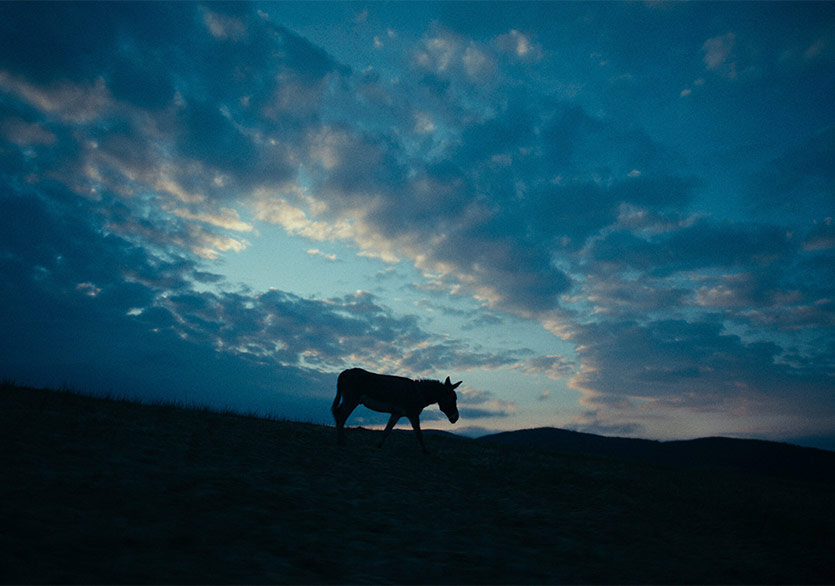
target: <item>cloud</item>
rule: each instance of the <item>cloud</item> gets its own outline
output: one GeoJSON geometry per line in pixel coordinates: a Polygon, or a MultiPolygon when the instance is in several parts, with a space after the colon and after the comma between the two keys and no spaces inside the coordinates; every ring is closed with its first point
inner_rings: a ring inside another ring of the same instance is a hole
{"type": "Polygon", "coordinates": [[[515,402],[498,399],[491,392],[472,389],[462,387],[458,392],[458,406],[461,417],[466,419],[497,418],[509,417],[517,412],[518,408],[515,402]]]}
{"type": "MultiPolygon", "coordinates": [[[[42,380],[42,356],[49,356],[56,369],[76,385],[148,398],[160,398],[157,393],[217,405],[255,405],[258,410],[281,412],[292,407],[296,416],[313,417],[314,407],[326,413],[324,398],[332,392],[327,373],[352,365],[381,366],[410,374],[507,362],[504,358],[470,350],[465,343],[449,339],[440,341],[421,329],[415,316],[396,316],[367,291],[328,299],[303,298],[277,289],[259,293],[197,290],[197,283],[218,283],[219,277],[197,269],[199,265],[185,255],[170,260],[113,233],[103,239],[98,231],[103,218],[94,212],[97,202],[84,200],[81,206],[72,194],[59,190],[48,195],[29,186],[24,194],[11,190],[0,202],[2,304],[16,309],[3,315],[2,327],[21,334],[4,338],[4,375],[41,384],[59,384],[63,381],[42,380]],[[222,394],[224,388],[235,388],[234,398],[222,394]],[[193,364],[202,364],[196,376],[193,364]],[[300,405],[306,395],[312,403],[300,405]],[[421,347],[420,359],[413,351],[421,347]]],[[[473,409],[508,408],[503,402],[478,403],[473,409]]]]}
{"type": "Polygon", "coordinates": [[[417,134],[428,134],[435,131],[436,127],[432,119],[428,114],[421,112],[414,112],[415,121],[414,132],[417,134]]]}
{"type": "Polygon", "coordinates": [[[788,149],[776,158],[770,161],[753,176],[745,195],[750,210],[783,220],[787,218],[820,219],[831,215],[832,203],[835,199],[835,172],[831,163],[835,155],[835,127],[827,126],[806,139],[800,144],[788,149]]]}
{"type": "Polygon", "coordinates": [[[496,73],[496,62],[493,52],[486,46],[473,40],[469,40],[449,30],[436,26],[424,37],[414,53],[414,61],[418,68],[441,79],[450,80],[456,84],[462,81],[467,84],[478,82],[488,82],[496,73]]]}
{"type": "Polygon", "coordinates": [[[228,353],[253,356],[282,366],[301,366],[333,371],[353,364],[369,365],[375,360],[392,363],[407,349],[429,341],[429,336],[418,327],[414,316],[396,317],[387,309],[377,304],[370,294],[361,292],[338,299],[305,299],[277,289],[258,294],[193,292],[165,297],[157,302],[172,314],[178,324],[177,331],[187,339],[194,339],[228,353]]]}
{"type": "Polygon", "coordinates": [[[513,57],[522,61],[535,61],[543,58],[543,51],[539,45],[531,41],[530,37],[515,29],[511,29],[508,33],[496,37],[494,43],[500,50],[513,56],[513,57]]]}
{"type": "Polygon", "coordinates": [[[835,249],[835,225],[833,225],[833,220],[831,216],[827,216],[821,221],[815,220],[805,237],[802,246],[805,251],[825,251],[835,249]]]}
{"type": "Polygon", "coordinates": [[[620,437],[627,437],[639,435],[645,432],[645,428],[641,423],[629,422],[622,422],[614,423],[609,421],[596,410],[587,410],[580,415],[574,418],[566,427],[570,429],[586,433],[590,433],[607,436],[620,437]]]}
{"type": "Polygon", "coordinates": [[[306,254],[313,256],[320,257],[329,262],[339,262],[338,257],[334,254],[328,254],[323,252],[318,249],[307,249],[306,254]]]}
{"type": "Polygon", "coordinates": [[[12,184],[4,183],[5,197],[0,200],[2,224],[0,243],[2,251],[0,303],[15,310],[3,313],[2,328],[17,335],[2,337],[3,371],[20,381],[57,386],[67,381],[78,389],[157,399],[194,400],[201,404],[230,405],[281,412],[292,402],[271,394],[272,385],[305,379],[312,384],[319,375],[290,369],[278,372],[249,361],[232,361],[215,353],[213,348],[202,346],[180,336],[180,324],[166,309],[156,305],[163,291],[188,291],[193,280],[204,277],[195,273],[196,263],[180,258],[175,262],[163,260],[117,236],[101,237],[91,206],[58,189],[39,191],[29,187],[19,193],[12,184]],[[224,388],[235,388],[238,393],[222,397],[216,394],[224,388]]]}
{"type": "MultiPolygon", "coordinates": [[[[472,27],[452,28],[440,22],[396,36],[406,55],[393,76],[389,51],[372,52],[381,65],[347,64],[247,4],[115,6],[14,4],[1,28],[10,50],[0,51],[0,173],[4,188],[1,262],[5,300],[20,307],[20,315],[6,316],[9,332],[31,320],[46,332],[43,344],[70,373],[95,370],[93,350],[111,359],[103,369],[112,377],[123,367],[159,369],[154,381],[182,380],[185,360],[207,361],[206,377],[234,383],[233,370],[255,380],[246,393],[272,393],[268,381],[275,375],[296,392],[315,385],[333,386],[326,375],[350,363],[408,374],[451,370],[502,369],[572,381],[590,407],[578,425],[627,431],[649,424],[644,411],[688,413],[702,402],[733,413],[776,410],[814,416],[811,397],[830,409],[822,389],[833,368],[825,353],[833,323],[832,128],[824,128],[759,166],[745,191],[751,219],[733,221],[705,213],[704,196],[714,185],[687,172],[696,165],[641,128],[641,117],[557,88],[575,84],[569,66],[545,58],[541,30],[512,22],[476,37],[472,27]],[[331,298],[304,298],[285,291],[232,291],[210,262],[243,250],[259,237],[256,222],[268,222],[309,241],[308,254],[333,261],[325,242],[340,241],[362,256],[409,264],[421,273],[420,290],[475,297],[483,317],[458,315],[472,324],[505,320],[505,312],[535,321],[577,347],[576,360],[554,350],[486,349],[473,341],[434,336],[416,316],[396,314],[382,300],[362,291],[331,298]],[[75,330],[120,343],[75,350],[67,345],[75,330]],[[39,304],[56,309],[39,318],[39,304]]],[[[757,58],[757,36],[743,29],[720,36],[701,30],[701,70],[737,80],[757,58]]],[[[828,52],[809,31],[799,34],[795,56],[821,65],[828,52]]],[[[36,334],[30,330],[10,361],[23,372],[35,372],[36,334]]],[[[511,405],[470,400],[472,416],[512,412],[511,405]]],[[[586,65],[589,54],[614,54],[609,48],[577,47],[586,65]]],[[[686,71],[680,80],[697,78],[680,96],[707,83],[686,71]]],[[[627,73],[634,89],[642,83],[640,73],[627,73]]]]}
{"type": "Polygon", "coordinates": [[[368,21],[369,12],[366,7],[363,10],[355,15],[353,19],[353,24],[362,24],[368,21]]]}
{"type": "Polygon", "coordinates": [[[724,35],[710,38],[703,44],[702,49],[704,53],[703,61],[708,70],[721,70],[724,75],[732,78],[736,76],[735,64],[728,61],[731,59],[736,39],[736,35],[730,32],[724,35]]]}
{"type": "Polygon", "coordinates": [[[797,246],[787,232],[778,226],[721,222],[703,218],[681,228],[643,239],[630,231],[614,231],[593,245],[593,258],[609,267],[618,266],[621,270],[634,269],[648,272],[656,276],[665,276],[678,272],[713,267],[766,266],[774,260],[792,253],[797,246]]]}
{"type": "Polygon", "coordinates": [[[194,220],[217,227],[239,232],[251,232],[253,228],[252,224],[242,221],[237,211],[231,208],[220,208],[217,212],[201,213],[196,213],[184,208],[176,208],[169,211],[174,215],[189,220],[194,220]]]}
{"type": "MultiPolygon", "coordinates": [[[[256,202],[259,217],[316,240],[336,238],[354,243],[362,252],[392,261],[408,256],[423,273],[439,275],[449,287],[462,286],[497,307],[529,316],[556,308],[559,296],[569,288],[571,279],[551,262],[567,242],[578,248],[591,235],[617,219],[623,201],[663,209],[688,201],[692,184],[688,180],[657,173],[666,166],[662,149],[640,134],[623,132],[593,119],[578,110],[557,105],[559,115],[542,121],[520,104],[488,122],[470,124],[461,135],[460,147],[449,155],[461,164],[408,165],[408,146],[343,125],[329,124],[306,136],[305,145],[311,162],[307,193],[293,199],[265,197],[256,202]],[[604,174],[570,176],[579,165],[563,155],[577,151],[577,161],[594,150],[585,133],[586,128],[604,137],[619,169],[616,174],[607,155],[595,154],[610,169],[604,174]],[[509,158],[508,149],[515,149],[512,167],[495,165],[497,155],[509,158]],[[553,163],[562,166],[569,178],[555,182],[553,163]],[[632,173],[638,167],[646,171],[632,173]]],[[[428,114],[420,114],[418,132],[429,131],[428,114]]]]}
{"type": "Polygon", "coordinates": [[[10,94],[41,111],[57,117],[66,122],[85,123],[104,116],[113,105],[113,100],[102,77],[90,83],[78,84],[59,82],[46,87],[34,84],[25,79],[0,70],[0,91],[10,94]]]}
{"type": "MultiPolygon", "coordinates": [[[[120,200],[116,213],[110,212],[109,230],[159,246],[176,246],[209,259],[226,251],[241,251],[248,242],[227,232],[250,232],[253,226],[228,204],[232,200],[245,201],[253,194],[283,185],[296,173],[292,160],[300,148],[301,134],[287,133],[286,122],[297,125],[300,109],[281,110],[282,100],[291,99],[289,91],[305,93],[305,99],[295,103],[315,104],[324,80],[335,68],[327,56],[288,31],[259,20],[258,27],[244,35],[241,28],[248,14],[226,15],[200,8],[210,35],[202,41],[198,34],[191,48],[194,63],[187,65],[174,37],[162,38],[152,59],[144,60],[142,39],[126,37],[95,76],[76,80],[30,81],[25,73],[0,71],[0,91],[30,108],[27,121],[18,116],[3,119],[4,135],[28,146],[53,146],[59,157],[48,171],[84,197],[120,200]],[[127,75],[148,79],[142,72],[156,65],[154,76],[166,71],[161,96],[151,105],[143,96],[148,94],[148,84],[135,87],[123,84],[124,65],[131,68],[127,75]],[[242,45],[232,52],[213,46],[213,35],[234,39],[242,45]],[[265,64],[265,44],[281,45],[283,55],[265,64]],[[241,95],[265,84],[278,88],[261,87],[257,99],[241,100],[241,95]],[[200,76],[206,62],[215,62],[217,75],[200,76]],[[211,84],[231,71],[237,76],[231,83],[211,84]],[[177,82],[173,73],[177,67],[191,72],[177,82]],[[156,61],[162,53],[172,57],[166,68],[156,61]],[[211,85],[196,88],[191,82],[196,79],[211,85]],[[280,126],[282,141],[271,138],[280,126]]],[[[130,10],[111,12],[113,20],[129,16],[130,10]]]]}
{"type": "Polygon", "coordinates": [[[477,79],[490,76],[494,68],[494,64],[490,56],[475,46],[471,45],[465,49],[462,61],[464,69],[469,77],[473,79],[477,79]]]}
{"type": "Polygon", "coordinates": [[[495,369],[513,364],[518,359],[515,352],[496,353],[486,352],[479,348],[472,348],[467,344],[459,340],[445,340],[432,343],[420,344],[406,351],[398,363],[399,368],[407,372],[425,373],[429,374],[444,368],[455,368],[461,370],[469,370],[478,368],[495,369]]]}
{"type": "MultiPolygon", "coordinates": [[[[207,86],[211,101],[184,84],[174,93],[170,83],[166,109],[148,112],[136,108],[138,92],[119,90],[123,102],[113,98],[106,78],[50,88],[5,76],[6,89],[44,114],[54,115],[64,122],[92,122],[92,116],[75,103],[98,106],[95,116],[114,116],[123,123],[114,132],[100,133],[81,147],[62,173],[78,192],[99,197],[103,189],[117,195],[131,212],[112,219],[109,228],[125,236],[184,248],[209,259],[245,247],[247,242],[226,232],[247,232],[252,225],[225,201],[237,197],[253,206],[259,217],[316,240],[337,238],[354,242],[363,253],[393,261],[406,254],[425,272],[437,272],[459,282],[497,306],[528,313],[552,307],[570,280],[551,264],[552,233],[525,239],[513,233],[499,238],[505,222],[501,217],[516,206],[503,199],[477,201],[475,175],[451,169],[403,165],[408,150],[387,138],[337,123],[322,123],[316,119],[331,74],[346,75],[327,55],[285,30],[258,19],[247,21],[240,15],[229,16],[201,9],[209,37],[236,38],[240,57],[214,46],[213,50],[228,67],[235,66],[238,78],[207,86]],[[262,59],[264,45],[271,42],[283,47],[281,57],[258,71],[244,64],[249,55],[262,59]],[[300,192],[296,184],[298,164],[310,160],[315,197],[300,192]],[[156,210],[148,210],[149,198],[134,198],[144,190],[163,196],[156,210]],[[425,233],[433,216],[442,220],[433,233],[425,233]],[[236,23],[245,23],[246,36],[236,23]]],[[[454,66],[469,77],[482,75],[490,65],[489,49],[442,31],[424,43],[436,73],[454,66]]],[[[489,152],[489,166],[500,157],[513,161],[527,157],[536,159],[537,145],[518,142],[517,154],[489,152]]],[[[421,112],[413,129],[426,134],[441,129],[438,112],[421,112]]],[[[531,232],[518,214],[511,214],[507,228],[531,232]]],[[[611,219],[612,206],[607,215],[589,225],[582,237],[611,219]]],[[[521,137],[533,138],[532,128],[523,126],[521,137]]],[[[196,59],[210,46],[196,45],[196,59]]],[[[511,34],[519,47],[525,47],[522,37],[511,34]]],[[[519,124],[509,111],[506,124],[519,124]]],[[[570,190],[557,201],[572,201],[570,190]]],[[[525,212],[542,212],[533,204],[525,212]]]]}
{"type": "Polygon", "coordinates": [[[630,322],[604,322],[580,326],[571,337],[578,345],[578,357],[583,366],[570,385],[584,393],[583,402],[607,420],[644,419],[640,412],[689,411],[696,420],[697,414],[706,412],[719,416],[774,417],[779,414],[796,420],[811,418],[822,424],[835,416],[835,404],[826,398],[831,368],[830,359],[818,351],[801,362],[788,359],[783,348],[772,342],[745,342],[738,336],[724,332],[721,323],[714,321],[659,320],[641,324],[630,322]],[[794,389],[791,399],[784,395],[786,387],[794,389]]]}
{"type": "Polygon", "coordinates": [[[203,21],[206,26],[213,37],[218,40],[228,40],[237,41],[244,40],[247,35],[247,29],[245,24],[239,19],[215,13],[202,6],[203,21]]]}
{"type": "Polygon", "coordinates": [[[18,117],[10,117],[0,121],[0,133],[9,141],[20,147],[36,145],[45,146],[53,145],[57,141],[57,136],[39,124],[34,122],[30,123],[18,117]]]}
{"type": "Polygon", "coordinates": [[[591,274],[586,276],[581,289],[582,297],[591,307],[591,311],[596,315],[605,315],[611,318],[631,318],[637,315],[645,315],[687,305],[692,291],[682,283],[644,277],[626,277],[616,274],[606,274],[605,269],[601,269],[600,274],[591,274]]]}
{"type": "Polygon", "coordinates": [[[803,55],[804,59],[809,60],[815,59],[825,53],[830,43],[825,39],[818,39],[813,43],[804,51],[803,55]]]}
{"type": "MultiPolygon", "coordinates": [[[[572,376],[575,372],[575,366],[571,361],[560,355],[545,355],[532,358],[516,364],[513,366],[528,375],[537,375],[541,374],[553,379],[558,380],[572,376]]],[[[542,398],[546,398],[550,393],[546,393],[542,398]]]]}
{"type": "Polygon", "coordinates": [[[766,41],[759,39],[757,34],[744,30],[739,36],[734,31],[707,39],[701,48],[705,70],[710,71],[724,79],[734,81],[746,79],[750,81],[768,73],[771,59],[766,48],[757,45],[764,44],[782,44],[786,40],[782,38],[766,41]]]}
{"type": "Polygon", "coordinates": [[[418,65],[427,70],[437,74],[442,74],[447,72],[455,65],[455,60],[461,58],[456,54],[460,51],[458,40],[447,35],[443,36],[438,35],[424,40],[422,48],[415,56],[418,65]]]}

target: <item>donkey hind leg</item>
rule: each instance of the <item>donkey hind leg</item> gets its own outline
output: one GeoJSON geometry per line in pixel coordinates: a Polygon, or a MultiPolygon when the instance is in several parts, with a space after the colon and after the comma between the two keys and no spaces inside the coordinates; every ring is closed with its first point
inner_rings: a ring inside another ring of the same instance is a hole
{"type": "Polygon", "coordinates": [[[341,388],[337,385],[337,391],[336,396],[332,404],[331,408],[332,414],[335,420],[338,421],[337,415],[337,411],[340,401],[342,398],[342,392],[341,388]]]}
{"type": "Polygon", "coordinates": [[[384,431],[381,439],[377,447],[382,448],[384,442],[398,421],[402,416],[398,414],[391,414],[390,418],[384,431]]]}
{"type": "Polygon", "coordinates": [[[420,427],[419,416],[408,417],[409,418],[418,440],[424,454],[428,454],[429,453],[424,443],[422,432],[420,427]]]}
{"type": "Polygon", "coordinates": [[[345,444],[345,437],[344,426],[346,421],[355,408],[358,406],[358,402],[348,401],[343,395],[343,400],[341,405],[333,410],[335,420],[337,429],[337,438],[339,446],[345,444]]]}

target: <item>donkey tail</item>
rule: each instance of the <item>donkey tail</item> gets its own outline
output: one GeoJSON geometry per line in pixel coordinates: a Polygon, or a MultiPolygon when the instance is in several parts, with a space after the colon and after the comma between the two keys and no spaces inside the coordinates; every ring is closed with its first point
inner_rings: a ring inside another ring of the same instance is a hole
{"type": "Polygon", "coordinates": [[[334,418],[336,418],[338,406],[342,397],[342,392],[341,387],[338,380],[336,396],[332,404],[331,409],[334,418]]]}

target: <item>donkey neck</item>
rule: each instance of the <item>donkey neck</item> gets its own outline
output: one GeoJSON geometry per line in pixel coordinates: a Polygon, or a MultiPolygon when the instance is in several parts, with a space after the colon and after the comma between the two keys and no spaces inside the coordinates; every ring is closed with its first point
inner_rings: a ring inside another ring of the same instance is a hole
{"type": "Polygon", "coordinates": [[[426,406],[438,403],[440,396],[440,384],[438,381],[428,380],[417,380],[415,383],[415,387],[417,391],[422,398],[426,406]]]}

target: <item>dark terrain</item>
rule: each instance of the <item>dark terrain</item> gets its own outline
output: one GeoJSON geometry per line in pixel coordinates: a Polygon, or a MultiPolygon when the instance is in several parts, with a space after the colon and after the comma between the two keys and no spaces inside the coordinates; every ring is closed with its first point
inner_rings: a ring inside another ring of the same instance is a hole
{"type": "MultiPolygon", "coordinates": [[[[162,405],[148,405],[4,385],[0,389],[0,521],[0,581],[7,583],[632,583],[835,583],[835,486],[830,475],[807,470],[832,459],[833,453],[774,445],[690,442],[672,458],[637,451],[604,457],[584,444],[578,450],[554,442],[560,430],[540,432],[552,440],[535,442],[523,432],[505,446],[500,438],[475,440],[432,434],[425,439],[432,455],[424,458],[411,432],[392,434],[382,451],[373,447],[381,432],[349,428],[347,447],[336,447],[334,428],[162,405]],[[750,463],[775,446],[801,465],[750,463]]],[[[563,435],[578,442],[601,440],[563,435]]]]}
{"type": "Polygon", "coordinates": [[[611,437],[553,428],[536,428],[494,434],[482,437],[478,441],[501,445],[553,450],[568,453],[611,457],[669,466],[701,469],[705,471],[716,470],[734,471],[835,483],[835,452],[768,441],[711,437],[692,440],[662,442],[642,439],[611,437]]]}

